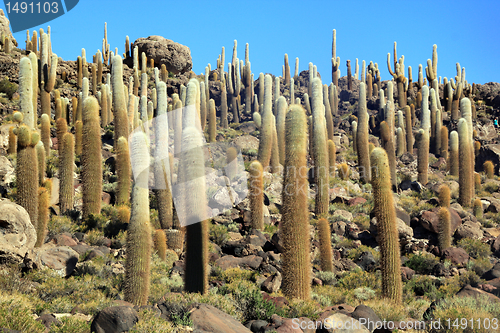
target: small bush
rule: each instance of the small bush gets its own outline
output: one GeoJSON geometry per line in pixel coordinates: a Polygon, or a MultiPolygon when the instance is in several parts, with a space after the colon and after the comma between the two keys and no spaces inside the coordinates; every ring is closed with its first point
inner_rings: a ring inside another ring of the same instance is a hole
{"type": "Polygon", "coordinates": [[[356,288],[354,291],[354,297],[358,299],[359,300],[365,301],[374,298],[376,295],[376,291],[368,287],[359,287],[361,288],[356,288]]]}
{"type": "Polygon", "coordinates": [[[334,285],[337,283],[336,274],[332,272],[322,271],[318,271],[315,276],[323,282],[323,285],[334,285]]]}
{"type": "Polygon", "coordinates": [[[490,247],[489,245],[482,242],[483,241],[468,238],[464,238],[459,241],[457,245],[465,250],[469,255],[471,257],[475,259],[488,257],[491,253],[490,247]]]}
{"type": "MultiPolygon", "coordinates": [[[[132,333],[140,333],[159,332],[163,332],[172,333],[177,331],[171,323],[160,317],[159,318],[155,311],[149,309],[145,309],[138,312],[139,320],[130,331],[132,333]]],[[[187,320],[174,321],[177,325],[182,324],[189,324],[181,326],[192,326],[192,323],[186,313],[187,320]]]]}
{"type": "Polygon", "coordinates": [[[413,278],[404,285],[404,294],[408,297],[421,296],[425,296],[431,301],[439,298],[440,294],[436,285],[439,281],[428,276],[424,275],[420,275],[413,278]]]}
{"type": "Polygon", "coordinates": [[[54,215],[49,221],[47,226],[48,230],[47,236],[49,237],[49,238],[61,233],[65,233],[66,232],[72,234],[78,230],[78,227],[69,217],[65,216],[56,216],[54,215]]]}
{"type": "Polygon", "coordinates": [[[9,99],[12,99],[13,95],[17,92],[18,88],[18,85],[9,81],[9,80],[6,76],[4,79],[0,81],[0,93],[5,93],[9,99]]]}
{"type": "Polygon", "coordinates": [[[337,286],[348,290],[355,289],[359,287],[368,287],[376,289],[380,289],[381,283],[381,279],[380,272],[370,273],[364,271],[357,267],[355,270],[345,273],[341,277],[338,281],[337,286]]]}
{"type": "Polygon", "coordinates": [[[428,275],[432,273],[435,265],[440,261],[432,254],[425,252],[414,254],[415,255],[410,255],[409,260],[405,264],[406,267],[413,269],[416,273],[428,275]]]}
{"type": "Polygon", "coordinates": [[[210,224],[210,240],[216,244],[220,246],[224,244],[228,239],[229,238],[227,228],[223,225],[210,224]]]}

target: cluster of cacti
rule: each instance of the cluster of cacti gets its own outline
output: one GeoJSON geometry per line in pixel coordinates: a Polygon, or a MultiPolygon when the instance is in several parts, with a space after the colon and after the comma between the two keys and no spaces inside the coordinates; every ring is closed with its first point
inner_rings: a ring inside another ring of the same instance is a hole
{"type": "Polygon", "coordinates": [[[395,208],[391,186],[390,178],[391,178],[388,159],[386,152],[381,148],[374,148],[371,154],[371,164],[373,168],[371,184],[373,188],[374,212],[377,219],[377,231],[379,242],[381,259],[382,285],[382,295],[390,299],[399,305],[402,301],[402,286],[400,269],[401,265],[399,239],[398,234],[395,208]]]}
{"type": "Polygon", "coordinates": [[[311,265],[310,260],[309,219],[307,207],[307,193],[302,189],[307,188],[306,156],[307,152],[307,123],[305,111],[301,106],[295,104],[290,106],[286,119],[286,155],[283,181],[282,202],[282,219],[280,229],[283,247],[282,259],[283,277],[282,288],[283,292],[287,297],[305,299],[310,297],[311,265]]]}

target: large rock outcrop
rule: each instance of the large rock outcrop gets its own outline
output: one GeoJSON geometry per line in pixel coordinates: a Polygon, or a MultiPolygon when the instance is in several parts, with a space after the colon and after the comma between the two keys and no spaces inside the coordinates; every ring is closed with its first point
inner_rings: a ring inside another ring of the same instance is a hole
{"type": "Polygon", "coordinates": [[[0,199],[0,263],[9,263],[20,264],[28,251],[32,250],[36,242],[36,231],[30,220],[30,218],[26,210],[22,207],[6,199],[0,199]]]}
{"type": "Polygon", "coordinates": [[[190,50],[187,46],[174,42],[161,36],[150,36],[146,38],[140,38],[135,41],[132,48],[138,47],[139,55],[139,60],[143,51],[149,59],[153,59],[156,67],[161,67],[162,64],[165,64],[167,70],[175,74],[183,73],[191,71],[192,67],[192,60],[190,50]]]}

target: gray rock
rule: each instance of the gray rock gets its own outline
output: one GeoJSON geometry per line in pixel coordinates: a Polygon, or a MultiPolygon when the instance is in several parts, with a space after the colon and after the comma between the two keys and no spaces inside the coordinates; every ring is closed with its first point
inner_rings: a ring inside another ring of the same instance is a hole
{"type": "MultiPolygon", "coordinates": [[[[413,229],[401,219],[400,218],[396,218],[397,222],[397,226],[399,238],[402,238],[413,237],[413,229]]],[[[376,217],[375,217],[371,219],[370,224],[370,232],[375,238],[377,235],[377,221],[376,217]]]]}
{"type": "Polygon", "coordinates": [[[227,333],[251,333],[251,331],[234,318],[211,305],[205,304],[195,304],[194,308],[191,311],[190,318],[193,323],[194,332],[227,333]]]}
{"type": "Polygon", "coordinates": [[[91,332],[100,333],[118,333],[127,332],[136,324],[138,320],[138,316],[136,311],[132,307],[126,306],[114,306],[105,308],[98,313],[97,314],[91,324],[91,332]]]}
{"type": "Polygon", "coordinates": [[[183,73],[191,71],[192,67],[192,60],[189,47],[188,47],[172,41],[161,36],[150,36],[146,38],[140,38],[135,41],[132,48],[138,47],[139,58],[144,51],[148,59],[154,59],[155,66],[159,67],[163,64],[165,64],[167,70],[175,74],[183,73]]]}
{"type": "Polygon", "coordinates": [[[222,257],[216,260],[216,264],[224,270],[231,268],[239,267],[244,268],[248,267],[253,269],[257,269],[260,265],[263,259],[262,257],[254,255],[243,257],[235,257],[231,255],[222,257]]]}
{"type": "Polygon", "coordinates": [[[0,263],[7,263],[20,264],[28,251],[33,250],[37,238],[35,229],[26,210],[22,207],[6,199],[0,199],[0,263]]]}
{"type": "Polygon", "coordinates": [[[42,265],[55,270],[58,274],[64,277],[69,276],[74,270],[79,259],[79,254],[69,246],[55,246],[49,243],[45,243],[41,248],[37,248],[33,251],[36,257],[36,260],[41,262],[42,265]]]}
{"type": "Polygon", "coordinates": [[[477,239],[482,239],[484,235],[483,231],[481,229],[481,224],[478,222],[469,221],[465,221],[464,223],[459,226],[455,233],[455,237],[458,239],[466,238],[477,239]]]}
{"type": "Polygon", "coordinates": [[[276,273],[270,276],[262,283],[261,288],[264,291],[268,293],[274,293],[278,291],[281,286],[282,278],[281,274],[277,271],[276,273]]]}

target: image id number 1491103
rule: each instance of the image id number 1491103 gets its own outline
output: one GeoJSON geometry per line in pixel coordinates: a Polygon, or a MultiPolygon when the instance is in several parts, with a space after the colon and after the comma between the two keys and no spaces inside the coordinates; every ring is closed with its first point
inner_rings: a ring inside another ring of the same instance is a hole
{"type": "Polygon", "coordinates": [[[52,13],[56,14],[60,10],[58,2],[7,2],[5,5],[8,14],[14,13],[18,14],[19,13],[24,14],[26,13],[35,14],[46,13],[44,14],[52,13]]]}

